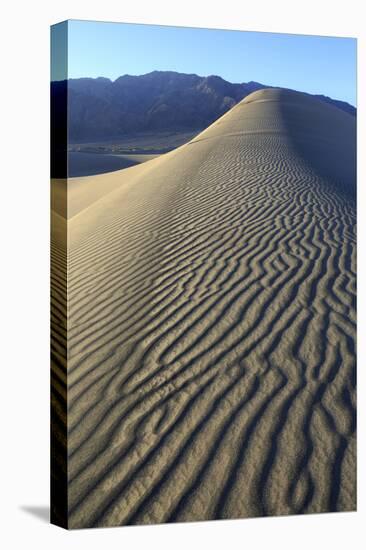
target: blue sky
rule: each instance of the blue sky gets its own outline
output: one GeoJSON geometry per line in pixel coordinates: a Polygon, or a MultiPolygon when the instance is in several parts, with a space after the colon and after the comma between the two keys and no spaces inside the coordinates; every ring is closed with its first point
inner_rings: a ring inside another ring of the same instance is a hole
{"type": "Polygon", "coordinates": [[[352,38],[342,38],[251,32],[185,28],[82,21],[68,21],[68,78],[105,76],[113,80],[124,74],[138,75],[157,70],[169,70],[206,76],[212,74],[218,75],[231,82],[246,82],[252,80],[273,86],[286,87],[311,93],[321,93],[356,105],[356,40],[352,38]]]}

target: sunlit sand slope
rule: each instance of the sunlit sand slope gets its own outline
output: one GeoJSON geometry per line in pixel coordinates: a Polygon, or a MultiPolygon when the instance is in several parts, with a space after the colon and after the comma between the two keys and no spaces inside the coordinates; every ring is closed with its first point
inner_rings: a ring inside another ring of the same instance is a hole
{"type": "Polygon", "coordinates": [[[270,89],[249,96],[191,142],[172,152],[142,165],[111,174],[69,181],[68,345],[69,527],[81,527],[352,510],[356,507],[355,424],[355,121],[349,114],[299,93],[270,89]],[[75,183],[75,209],[73,213],[73,184],[75,183]]]}

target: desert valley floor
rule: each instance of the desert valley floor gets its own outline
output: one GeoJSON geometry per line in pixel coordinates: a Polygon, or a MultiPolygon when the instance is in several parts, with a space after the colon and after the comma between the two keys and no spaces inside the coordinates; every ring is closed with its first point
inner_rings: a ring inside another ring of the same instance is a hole
{"type": "MultiPolygon", "coordinates": [[[[68,527],[73,528],[354,510],[356,503],[355,413],[355,220],[355,117],[301,93],[272,89],[253,93],[190,142],[147,163],[107,174],[52,182],[53,205],[52,228],[53,403],[56,432],[67,428],[68,460],[68,527]]],[[[67,444],[60,434],[60,449],[67,444]]]]}

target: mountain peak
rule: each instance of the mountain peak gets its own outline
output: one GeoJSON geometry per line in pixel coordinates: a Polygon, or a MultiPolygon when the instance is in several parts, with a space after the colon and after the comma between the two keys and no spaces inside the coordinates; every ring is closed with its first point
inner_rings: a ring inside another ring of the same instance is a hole
{"type": "MultiPolygon", "coordinates": [[[[155,70],[143,75],[123,75],[113,81],[105,77],[72,79],[68,81],[70,120],[69,134],[72,141],[96,141],[138,132],[172,131],[177,132],[190,130],[197,131],[204,129],[244,98],[254,91],[269,87],[254,81],[238,84],[229,82],[217,75],[202,76],[171,71],[155,70]]],[[[333,100],[324,96],[316,96],[320,100],[334,105],[340,109],[354,115],[356,109],[344,102],[333,100]]],[[[63,83],[52,83],[52,89],[56,94],[61,86],[67,86],[63,83]]]]}

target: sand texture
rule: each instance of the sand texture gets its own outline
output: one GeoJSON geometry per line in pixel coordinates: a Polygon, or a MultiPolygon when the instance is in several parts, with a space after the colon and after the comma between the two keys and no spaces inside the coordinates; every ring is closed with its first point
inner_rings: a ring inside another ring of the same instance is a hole
{"type": "MultiPolygon", "coordinates": [[[[56,182],[54,256],[61,259],[65,243],[59,243],[57,227],[67,222],[67,381],[65,361],[58,360],[58,374],[67,390],[68,482],[68,526],[72,528],[355,510],[356,504],[355,395],[355,253],[355,117],[301,93],[272,89],[253,93],[189,143],[144,164],[108,174],[56,182]]],[[[65,285],[65,262],[55,272],[56,285],[65,285]]],[[[56,393],[60,403],[66,391],[56,393]]]]}

